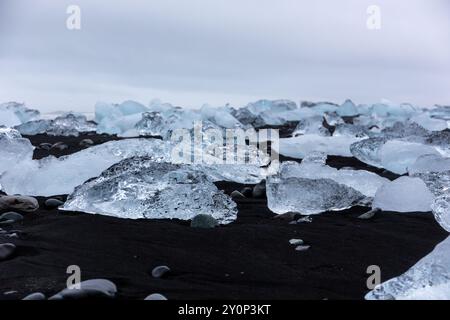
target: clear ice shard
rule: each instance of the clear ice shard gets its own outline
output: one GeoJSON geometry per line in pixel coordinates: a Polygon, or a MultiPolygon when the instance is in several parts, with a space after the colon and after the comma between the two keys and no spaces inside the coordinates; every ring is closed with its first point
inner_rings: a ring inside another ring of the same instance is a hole
{"type": "Polygon", "coordinates": [[[396,140],[390,140],[383,145],[380,150],[381,162],[381,166],[386,169],[398,174],[403,174],[408,171],[408,167],[413,165],[419,157],[428,154],[440,155],[437,149],[432,146],[416,143],[404,141],[396,140]]]}
{"type": "Polygon", "coordinates": [[[408,172],[410,176],[420,173],[439,172],[450,171],[450,158],[446,157],[436,154],[426,154],[417,158],[415,162],[412,165],[408,166],[408,172]]]}
{"type": "Polygon", "coordinates": [[[38,110],[29,109],[23,104],[15,102],[9,102],[0,104],[0,126],[13,127],[32,120],[39,118],[40,114],[38,110]]]}
{"type": "Polygon", "coordinates": [[[359,160],[367,164],[377,167],[382,167],[381,163],[381,159],[380,150],[386,141],[384,138],[370,138],[364,140],[358,141],[354,143],[350,146],[350,150],[352,155],[359,160]]]}
{"type": "Polygon", "coordinates": [[[434,199],[431,205],[432,211],[436,220],[446,231],[450,232],[450,170],[446,171],[435,172],[417,173],[413,176],[422,179],[434,196],[434,199]]]}
{"type": "Polygon", "coordinates": [[[171,154],[167,144],[160,140],[156,139],[127,139],[129,140],[113,141],[98,145],[64,157],[56,158],[52,156],[39,160],[34,160],[24,161],[11,168],[0,177],[0,183],[7,194],[21,194],[37,196],[48,196],[71,193],[75,187],[89,179],[97,176],[103,171],[112,165],[126,158],[134,156],[151,156],[157,161],[167,160],[171,154]]]}
{"type": "Polygon", "coordinates": [[[284,138],[280,139],[280,154],[294,158],[303,158],[312,152],[322,152],[328,155],[345,156],[352,156],[350,150],[350,146],[361,139],[355,137],[337,136],[325,137],[313,134],[309,134],[290,138],[284,138]]]}
{"type": "Polygon", "coordinates": [[[0,127],[0,177],[5,172],[9,170],[17,165],[27,161],[32,161],[33,154],[34,148],[31,143],[28,139],[22,137],[20,133],[15,129],[0,127]]]}
{"type": "Polygon", "coordinates": [[[282,125],[292,118],[290,116],[293,111],[297,111],[298,107],[295,102],[287,100],[258,100],[260,101],[253,102],[242,108],[237,110],[232,110],[232,115],[245,125],[251,125],[255,127],[260,127],[268,125],[282,125]]]}
{"type": "MultiPolygon", "coordinates": [[[[277,214],[281,214],[289,212],[298,212],[305,215],[317,214],[322,212],[342,210],[350,207],[358,203],[367,197],[352,187],[357,187],[369,194],[373,194],[374,186],[367,186],[371,183],[360,182],[355,180],[354,173],[346,173],[353,170],[337,170],[325,165],[326,156],[320,153],[314,153],[304,160],[305,163],[299,164],[295,162],[285,162],[281,164],[279,172],[275,175],[267,177],[266,190],[269,209],[277,214]]],[[[377,180],[376,184],[382,183],[382,181],[375,178],[377,180]]]]}
{"type": "Polygon", "coordinates": [[[337,114],[342,117],[342,116],[346,117],[345,116],[349,117],[358,115],[359,113],[357,108],[355,104],[350,100],[346,100],[337,110],[337,114]]]}
{"type": "Polygon", "coordinates": [[[346,209],[352,207],[365,198],[361,193],[350,187],[338,183],[330,179],[316,179],[298,178],[294,177],[290,178],[268,177],[266,189],[269,209],[277,214],[281,214],[291,212],[297,212],[306,215],[317,214],[328,211],[337,211],[346,209]]]}
{"type": "Polygon", "coordinates": [[[372,208],[386,211],[403,212],[430,212],[434,197],[424,182],[420,178],[402,176],[394,181],[384,184],[377,190],[372,204],[372,208]]]}
{"type": "Polygon", "coordinates": [[[367,294],[364,299],[371,300],[450,300],[450,237],[449,237],[436,246],[432,252],[423,258],[407,271],[403,274],[395,278],[389,280],[381,284],[367,294]]]}
{"type": "MultiPolygon", "coordinates": [[[[292,177],[312,179],[330,179],[340,184],[353,188],[367,197],[374,197],[377,190],[384,184],[390,181],[388,179],[381,177],[374,173],[363,170],[337,169],[327,166],[323,161],[322,163],[323,158],[319,161],[311,161],[310,159],[311,155],[304,159],[301,164],[294,162],[282,162],[280,170],[280,174],[282,178],[288,178],[292,177]]],[[[316,157],[320,159],[320,153],[315,153],[316,157]]]]}
{"type": "Polygon", "coordinates": [[[322,136],[330,136],[331,134],[329,130],[323,126],[324,118],[323,116],[316,115],[316,116],[305,118],[299,121],[299,122],[295,129],[294,128],[293,136],[309,134],[316,134],[322,136]]]}
{"type": "Polygon", "coordinates": [[[15,127],[22,135],[33,135],[47,133],[45,134],[56,136],[77,136],[83,132],[96,132],[96,125],[93,123],[88,121],[85,115],[73,113],[67,113],[50,120],[37,120],[24,123],[15,127]]]}
{"type": "Polygon", "coordinates": [[[179,219],[188,220],[199,214],[207,214],[213,216],[220,223],[225,224],[234,221],[237,215],[237,207],[231,198],[218,189],[208,177],[201,171],[196,170],[191,166],[172,164],[164,162],[155,162],[152,158],[142,157],[132,157],[122,161],[105,170],[99,177],[90,180],[78,187],[68,198],[62,210],[76,211],[114,216],[122,218],[137,219],[179,219]]]}

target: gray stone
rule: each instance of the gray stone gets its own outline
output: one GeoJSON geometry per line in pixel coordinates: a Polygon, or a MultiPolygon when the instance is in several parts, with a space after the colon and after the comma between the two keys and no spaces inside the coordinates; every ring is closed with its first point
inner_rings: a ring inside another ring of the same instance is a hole
{"type": "Polygon", "coordinates": [[[82,139],[84,140],[80,141],[79,145],[82,147],[88,147],[93,145],[94,144],[93,140],[89,139],[82,139]]]}
{"type": "MultiPolygon", "coordinates": [[[[0,223],[3,222],[12,221],[12,223],[14,223],[23,220],[24,218],[21,214],[14,212],[8,212],[1,215],[0,216],[0,223]]],[[[6,223],[4,224],[8,224],[10,223],[6,223]]]]}
{"type": "Polygon", "coordinates": [[[5,244],[0,244],[0,261],[6,260],[7,259],[11,257],[14,253],[16,249],[16,247],[14,244],[10,243],[3,243],[5,244]]]}
{"type": "Polygon", "coordinates": [[[289,243],[292,245],[301,245],[305,242],[301,239],[292,239],[288,241],[290,242],[289,243]]]}
{"type": "Polygon", "coordinates": [[[48,143],[42,143],[39,145],[39,149],[46,150],[48,151],[49,150],[52,148],[52,144],[48,143]]]}
{"type": "Polygon", "coordinates": [[[56,208],[64,204],[64,202],[58,199],[50,198],[45,201],[45,206],[49,208],[56,208]]]}
{"type": "Polygon", "coordinates": [[[151,301],[162,301],[169,300],[166,297],[158,293],[153,293],[155,294],[152,294],[146,297],[144,300],[151,301]]]}
{"type": "Polygon", "coordinates": [[[95,279],[91,280],[84,281],[78,284],[79,288],[72,286],[61,291],[55,295],[49,298],[49,300],[71,300],[75,299],[96,298],[114,298],[117,292],[117,288],[115,284],[108,280],[102,279],[95,279]]]}
{"type": "Polygon", "coordinates": [[[245,197],[242,193],[236,190],[234,191],[230,194],[231,198],[236,199],[244,199],[245,197]]]}
{"type": "Polygon", "coordinates": [[[381,210],[377,208],[373,209],[357,217],[360,219],[366,220],[371,219],[376,215],[376,213],[380,212],[381,210]]]}
{"type": "Polygon", "coordinates": [[[217,226],[218,225],[218,221],[213,217],[209,215],[205,214],[200,214],[196,216],[191,220],[191,227],[196,228],[213,228],[217,226]]]}
{"type": "Polygon", "coordinates": [[[0,196],[0,210],[11,209],[19,210],[22,211],[27,212],[31,212],[35,211],[39,208],[39,204],[37,200],[35,198],[26,196],[0,196]]]}
{"type": "Polygon", "coordinates": [[[254,186],[253,190],[252,195],[254,198],[265,198],[266,196],[266,183],[264,179],[263,181],[258,184],[254,186]]]}
{"type": "Polygon", "coordinates": [[[309,249],[311,247],[308,245],[300,245],[296,247],[295,250],[298,251],[305,251],[309,249]]]}
{"type": "Polygon", "coordinates": [[[68,147],[68,146],[62,142],[58,142],[54,144],[53,144],[51,148],[52,149],[56,149],[62,151],[69,148],[68,147]]]}
{"type": "Polygon", "coordinates": [[[165,276],[170,272],[170,268],[167,266],[158,266],[154,268],[151,273],[154,278],[161,278],[165,276]]]}
{"type": "Polygon", "coordinates": [[[42,293],[38,292],[37,293],[33,293],[28,295],[21,300],[24,300],[34,301],[41,300],[46,300],[46,296],[42,293]]]}

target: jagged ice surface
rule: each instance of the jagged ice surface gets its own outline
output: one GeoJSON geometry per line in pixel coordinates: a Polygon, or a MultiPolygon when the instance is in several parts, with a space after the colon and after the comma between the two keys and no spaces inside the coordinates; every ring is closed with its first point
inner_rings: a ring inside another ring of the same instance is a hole
{"type": "Polygon", "coordinates": [[[146,218],[167,218],[188,220],[199,214],[209,214],[222,223],[230,223],[236,219],[237,211],[236,205],[229,197],[219,190],[203,172],[194,169],[190,166],[172,164],[163,162],[154,162],[152,158],[142,157],[132,157],[124,160],[106,170],[97,178],[91,180],[76,189],[74,193],[70,195],[65,204],[63,210],[88,212],[133,219],[146,218]]]}

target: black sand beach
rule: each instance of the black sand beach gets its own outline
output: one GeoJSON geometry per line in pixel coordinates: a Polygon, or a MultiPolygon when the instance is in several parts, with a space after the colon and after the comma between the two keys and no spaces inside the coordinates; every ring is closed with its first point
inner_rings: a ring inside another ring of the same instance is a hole
{"type": "MultiPolygon", "coordinates": [[[[80,265],[82,279],[103,278],[111,280],[118,286],[118,299],[142,299],[152,293],[161,293],[169,299],[363,299],[366,292],[367,266],[380,265],[382,281],[403,273],[447,237],[447,233],[436,223],[431,213],[417,213],[403,214],[383,212],[368,220],[356,219],[368,208],[357,207],[344,211],[312,216],[312,222],[292,225],[287,221],[277,218],[268,210],[265,199],[238,199],[239,217],[234,223],[208,230],[191,228],[189,222],[162,220],[127,220],[103,216],[44,209],[44,198],[38,198],[42,208],[33,213],[23,213],[25,220],[3,229],[18,230],[19,239],[1,238],[1,242],[11,242],[17,245],[17,252],[8,260],[0,262],[0,300],[17,299],[38,291],[51,296],[65,287],[67,278],[66,270],[69,265],[80,265]],[[150,271],[158,265],[168,265],[172,271],[166,278],[156,279],[151,276],[150,271]],[[311,248],[299,253],[288,241],[300,237],[311,248]]],[[[89,134],[75,138],[38,136],[30,138],[33,144],[62,141],[70,147],[66,150],[49,152],[58,156],[80,151],[79,142],[87,137],[97,144],[116,138],[89,134]]],[[[357,161],[352,158],[333,157],[328,160],[338,166],[353,166],[357,161]]],[[[222,182],[216,184],[228,194],[244,186],[232,183],[222,182]]],[[[37,150],[34,158],[47,156],[49,151],[37,150]]]]}

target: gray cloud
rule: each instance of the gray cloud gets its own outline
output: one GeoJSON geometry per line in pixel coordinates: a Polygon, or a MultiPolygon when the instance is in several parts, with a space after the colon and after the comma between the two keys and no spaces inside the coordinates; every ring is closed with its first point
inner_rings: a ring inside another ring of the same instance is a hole
{"type": "Polygon", "coordinates": [[[239,105],[258,98],[280,98],[342,101],[349,96],[357,102],[377,102],[384,97],[397,102],[408,101],[423,105],[438,103],[450,104],[450,4],[445,0],[376,1],[382,11],[382,30],[370,32],[366,27],[366,8],[374,2],[363,0],[324,1],[275,0],[192,0],[188,1],[162,0],[95,1],[83,0],[60,1],[42,0],[2,0],[0,7],[0,101],[13,100],[24,101],[43,110],[69,109],[87,111],[99,100],[116,102],[127,99],[135,99],[145,103],[155,97],[184,106],[195,107],[207,102],[218,106],[227,102],[239,105]],[[82,31],[66,30],[66,9],[69,4],[78,4],[82,11],[82,31]]]}

